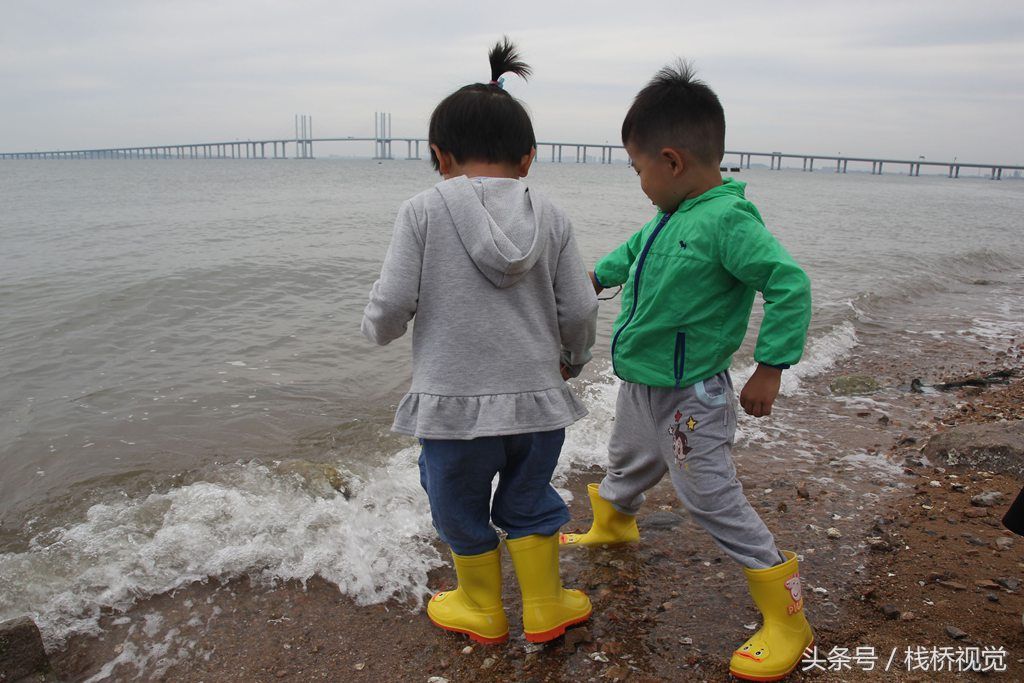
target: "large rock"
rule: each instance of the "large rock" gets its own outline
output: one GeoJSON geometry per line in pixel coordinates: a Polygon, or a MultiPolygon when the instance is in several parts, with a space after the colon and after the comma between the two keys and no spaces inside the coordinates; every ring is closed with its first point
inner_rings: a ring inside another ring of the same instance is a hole
{"type": "Polygon", "coordinates": [[[961,425],[932,436],[922,451],[930,459],[952,465],[963,465],[994,472],[1024,477],[1024,419],[1009,422],[961,425]]]}
{"type": "Polygon", "coordinates": [[[49,672],[49,661],[45,652],[39,630],[33,620],[27,617],[21,617],[0,623],[0,681],[17,681],[28,677],[49,672]]]}

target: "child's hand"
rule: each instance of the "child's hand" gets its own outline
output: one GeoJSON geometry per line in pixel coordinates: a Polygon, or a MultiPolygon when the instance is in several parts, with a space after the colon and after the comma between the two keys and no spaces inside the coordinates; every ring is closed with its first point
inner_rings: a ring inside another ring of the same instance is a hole
{"type": "Polygon", "coordinates": [[[759,363],[753,374],[747,382],[740,394],[740,403],[746,413],[755,417],[760,417],[770,415],[774,401],[779,392],[781,381],[782,370],[759,363]]]}
{"type": "Polygon", "coordinates": [[[600,294],[604,289],[598,282],[593,271],[589,271],[588,274],[590,278],[596,294],[600,294]]]}

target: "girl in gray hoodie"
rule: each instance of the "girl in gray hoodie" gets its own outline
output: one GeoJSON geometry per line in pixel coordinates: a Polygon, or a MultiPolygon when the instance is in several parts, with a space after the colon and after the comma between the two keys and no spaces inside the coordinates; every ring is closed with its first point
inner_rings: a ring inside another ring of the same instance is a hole
{"type": "Polygon", "coordinates": [[[393,430],[420,438],[420,479],[429,499],[434,526],[452,551],[459,588],[434,594],[426,609],[433,624],[485,644],[507,641],[508,627],[501,600],[500,541],[491,523],[503,530],[521,589],[526,639],[536,642],[551,640],[590,617],[591,607],[586,594],[560,586],[557,531],[569,518],[568,510],[549,482],[569,425],[587,414],[564,380],[591,359],[598,304],[567,217],[561,210],[522,182],[536,154],[536,138],[526,109],[503,89],[503,73],[511,72],[525,78],[531,73],[506,37],[490,51],[491,82],[467,85],[442,100],[430,117],[429,140],[433,165],[445,180],[401,204],[380,277],[372,288],[362,322],[362,333],[380,345],[402,336],[413,317],[413,383],[398,407],[393,430]]]}

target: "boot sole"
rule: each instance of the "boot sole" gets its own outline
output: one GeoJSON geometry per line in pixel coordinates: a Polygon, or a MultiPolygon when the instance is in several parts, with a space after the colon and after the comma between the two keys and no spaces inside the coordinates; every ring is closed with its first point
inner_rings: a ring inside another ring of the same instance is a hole
{"type": "MultiPolygon", "coordinates": [[[[740,674],[730,668],[730,674],[734,677],[743,680],[754,681],[762,683],[766,683],[781,680],[787,677],[796,669],[803,657],[801,656],[793,665],[790,669],[783,673],[766,676],[758,676],[747,674],[740,674]]],[[[812,647],[814,643],[813,637],[811,642],[806,646],[804,652],[808,649],[812,647]]]]}
{"type": "Polygon", "coordinates": [[[586,615],[569,621],[547,631],[530,633],[526,631],[524,634],[527,641],[535,643],[541,643],[550,641],[563,635],[567,628],[586,622],[592,614],[592,609],[586,615]]]}
{"type": "Polygon", "coordinates": [[[462,634],[468,637],[472,641],[485,645],[495,645],[507,642],[509,638],[509,632],[497,637],[488,637],[468,630],[444,625],[428,617],[432,624],[439,628],[450,632],[462,634]]]}

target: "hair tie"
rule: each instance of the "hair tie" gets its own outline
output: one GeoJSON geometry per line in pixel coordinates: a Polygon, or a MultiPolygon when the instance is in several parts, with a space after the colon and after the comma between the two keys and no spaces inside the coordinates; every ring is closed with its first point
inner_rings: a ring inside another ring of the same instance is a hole
{"type": "Polygon", "coordinates": [[[504,77],[499,77],[498,79],[489,81],[489,85],[497,85],[500,89],[504,89],[504,85],[505,79],[504,77]]]}

